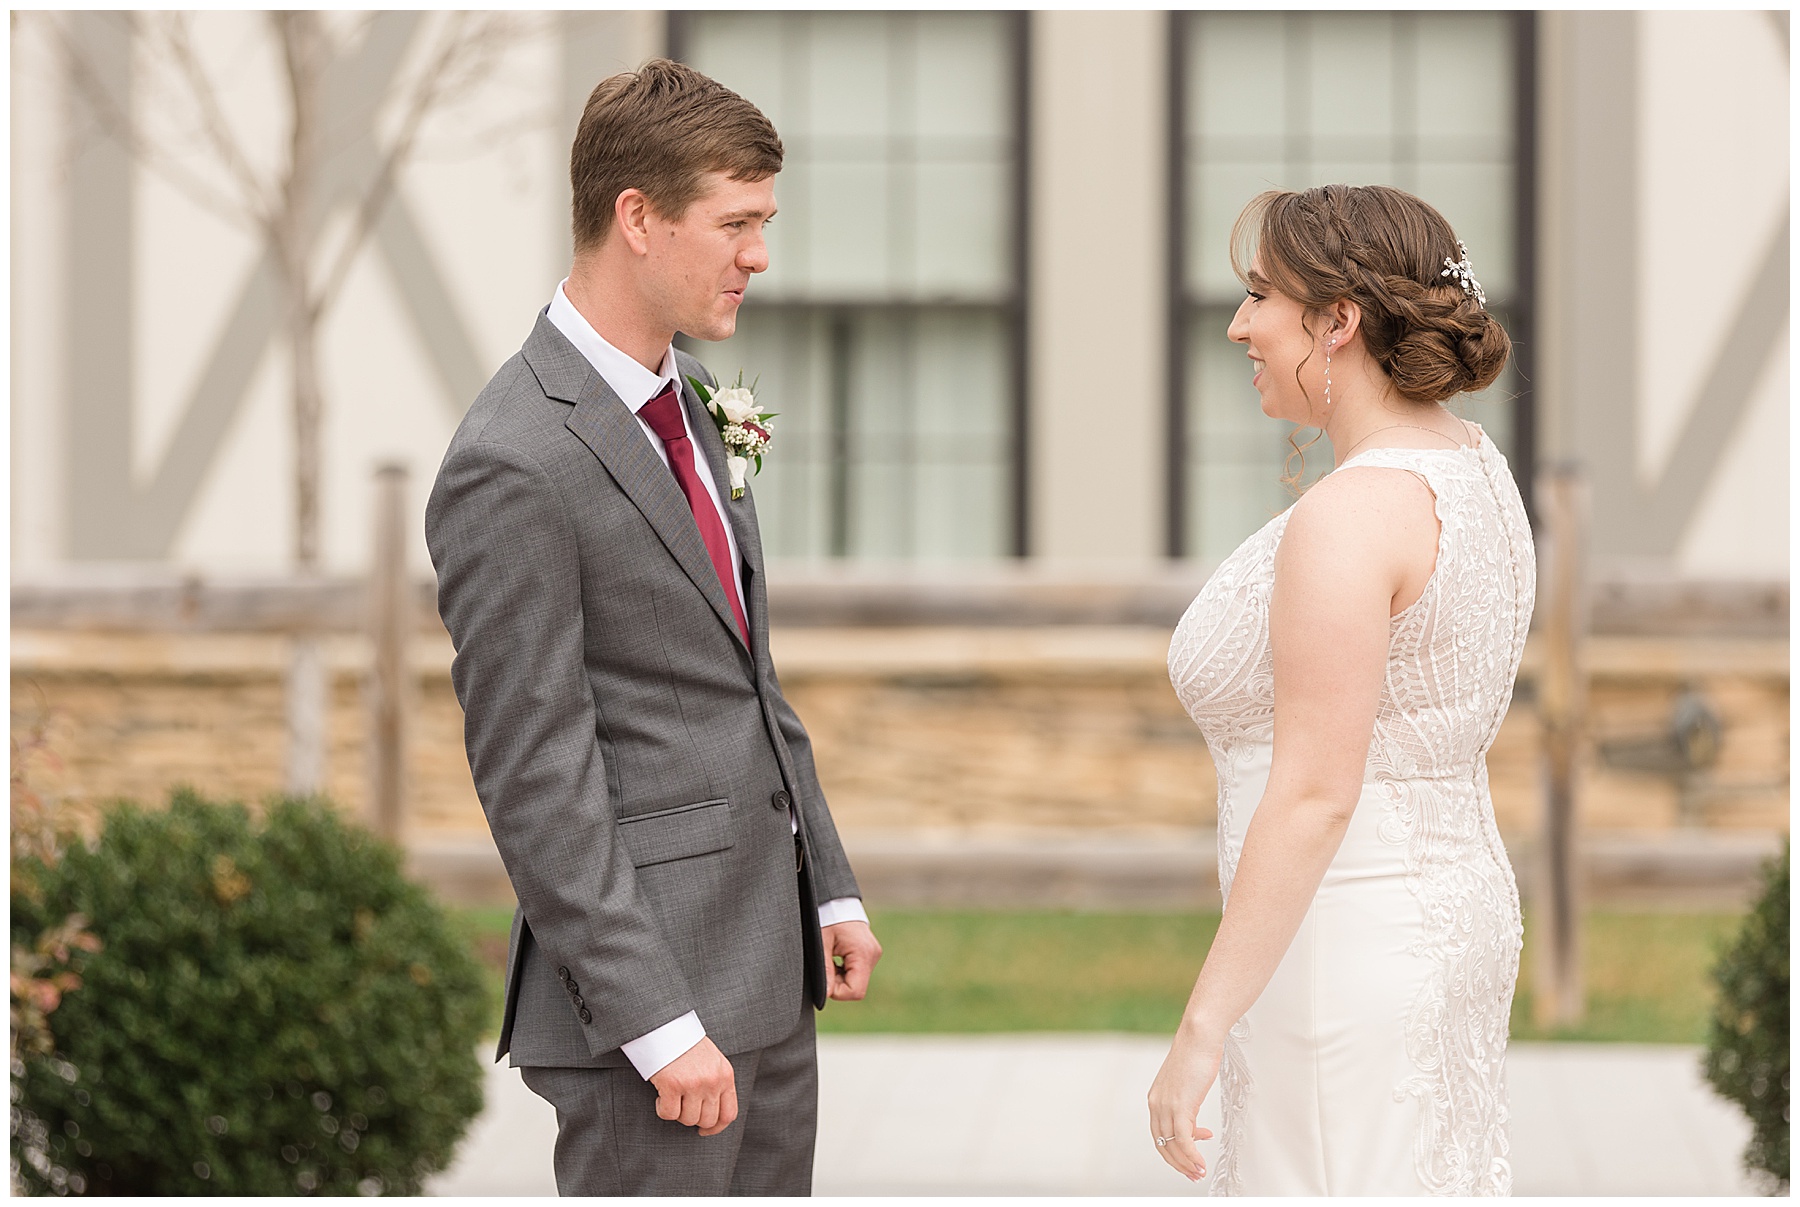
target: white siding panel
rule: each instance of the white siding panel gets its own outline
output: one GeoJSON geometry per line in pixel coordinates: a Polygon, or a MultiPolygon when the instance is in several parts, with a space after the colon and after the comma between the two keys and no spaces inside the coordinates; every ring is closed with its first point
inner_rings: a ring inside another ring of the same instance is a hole
{"type": "MultiPolygon", "coordinates": [[[[1760,12],[1649,12],[1640,15],[1640,296],[1641,364],[1636,457],[1640,480],[1649,488],[1662,476],[1733,316],[1788,202],[1788,72],[1786,59],[1767,14],[1760,12]]],[[[1753,471],[1727,458],[1717,470],[1721,479],[1753,471]]]]}
{"type": "Polygon", "coordinates": [[[1770,358],[1755,387],[1754,396],[1722,458],[1720,469],[1699,501],[1677,555],[1678,572],[1682,577],[1763,580],[1787,578],[1790,565],[1790,358],[1785,342],[1770,358]]]}

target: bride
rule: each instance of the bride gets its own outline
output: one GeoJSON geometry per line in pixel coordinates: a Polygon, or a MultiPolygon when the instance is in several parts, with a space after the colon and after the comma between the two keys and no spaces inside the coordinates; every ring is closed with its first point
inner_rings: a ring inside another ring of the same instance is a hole
{"type": "Polygon", "coordinates": [[[1217,1080],[1223,1123],[1214,1194],[1509,1194],[1505,1054],[1522,931],[1516,885],[1495,824],[1484,759],[1510,701],[1534,598],[1535,557],[1524,509],[1505,460],[1482,431],[1446,410],[1444,401],[1495,381],[1511,349],[1450,226],[1432,206],[1395,188],[1333,186],[1258,196],[1233,228],[1232,263],[1248,290],[1227,334],[1246,349],[1265,415],[1325,430],[1337,467],[1226,558],[1178,624],[1168,658],[1173,685],[1206,739],[1218,770],[1219,873],[1227,909],[1149,1099],[1152,1134],[1165,1161],[1191,1178],[1205,1177],[1195,1114],[1217,1080]]]}

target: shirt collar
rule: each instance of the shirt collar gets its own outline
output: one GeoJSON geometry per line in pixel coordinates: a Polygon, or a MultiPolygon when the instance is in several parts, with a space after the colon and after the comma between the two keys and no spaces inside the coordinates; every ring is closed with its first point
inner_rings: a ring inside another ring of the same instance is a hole
{"type": "Polygon", "coordinates": [[[653,372],[611,344],[594,329],[566,297],[566,277],[557,287],[547,312],[547,318],[583,356],[613,391],[635,414],[664,388],[665,384],[676,381],[677,373],[672,344],[665,352],[658,371],[653,372]]]}

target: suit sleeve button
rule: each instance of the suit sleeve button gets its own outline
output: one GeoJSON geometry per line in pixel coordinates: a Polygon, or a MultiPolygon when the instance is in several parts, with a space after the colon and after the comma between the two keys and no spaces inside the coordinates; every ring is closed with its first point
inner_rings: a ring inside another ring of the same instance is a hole
{"type": "Polygon", "coordinates": [[[592,1019],[591,1012],[583,1006],[579,1011],[579,1018],[584,1024],[591,1023],[592,1019]]]}
{"type": "Polygon", "coordinates": [[[572,999],[574,1004],[578,1007],[583,1007],[585,1004],[583,999],[579,994],[575,994],[572,999]]]}
{"type": "Polygon", "coordinates": [[[578,994],[580,988],[578,983],[572,980],[564,982],[566,989],[572,994],[578,994]]]}
{"type": "Polygon", "coordinates": [[[557,968],[557,975],[560,980],[564,982],[568,982],[571,974],[566,966],[557,968]]]}
{"type": "Polygon", "coordinates": [[[771,797],[771,805],[774,810],[788,810],[791,806],[791,796],[786,790],[777,790],[771,797]]]}

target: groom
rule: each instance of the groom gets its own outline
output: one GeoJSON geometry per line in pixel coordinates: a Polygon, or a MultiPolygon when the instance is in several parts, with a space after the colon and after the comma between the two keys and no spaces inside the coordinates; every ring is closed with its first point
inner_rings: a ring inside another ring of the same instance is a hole
{"type": "Polygon", "coordinates": [[[818,1104],[813,1012],[830,999],[862,999],[879,952],[814,770],[808,734],[783,696],[770,661],[764,562],[751,494],[732,500],[720,435],[686,378],[712,376],[671,344],[676,332],[711,341],[730,337],[750,277],[769,264],[762,229],[771,216],[783,145],[765,116],[744,99],[686,66],[662,59],[601,82],[588,99],[572,151],[574,264],[524,344],[478,396],[450,444],[428,503],[426,525],[475,785],[517,897],[499,1049],[558,1113],[555,1177],[563,1195],[809,1194],[818,1104]]]}

